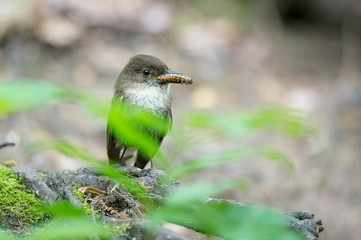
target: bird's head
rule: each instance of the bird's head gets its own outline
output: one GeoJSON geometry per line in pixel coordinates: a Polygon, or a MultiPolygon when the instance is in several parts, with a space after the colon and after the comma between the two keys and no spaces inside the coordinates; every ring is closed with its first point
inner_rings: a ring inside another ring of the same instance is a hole
{"type": "Polygon", "coordinates": [[[118,88],[123,89],[127,87],[126,85],[141,84],[152,86],[167,86],[169,83],[192,84],[192,78],[184,75],[180,72],[168,69],[167,65],[159,59],[153,56],[140,54],[135,56],[130,59],[128,63],[120,74],[117,81],[115,88],[118,89],[118,88]]]}

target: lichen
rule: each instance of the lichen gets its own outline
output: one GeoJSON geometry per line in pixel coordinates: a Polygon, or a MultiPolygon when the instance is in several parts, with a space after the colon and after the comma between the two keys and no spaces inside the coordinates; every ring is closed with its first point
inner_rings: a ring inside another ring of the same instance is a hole
{"type": "Polygon", "coordinates": [[[32,224],[37,222],[43,219],[45,214],[42,208],[41,200],[36,197],[31,191],[21,184],[23,178],[19,178],[8,168],[0,165],[0,225],[9,228],[19,231],[22,231],[28,227],[32,224]]]}

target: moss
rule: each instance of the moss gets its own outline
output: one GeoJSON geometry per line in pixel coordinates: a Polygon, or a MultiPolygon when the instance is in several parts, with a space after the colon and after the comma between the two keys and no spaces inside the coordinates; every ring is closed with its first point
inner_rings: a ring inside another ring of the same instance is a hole
{"type": "MultiPolygon", "coordinates": [[[[105,233],[110,234],[108,235],[112,237],[111,238],[119,237],[123,237],[127,236],[127,232],[130,228],[130,223],[123,223],[125,224],[114,225],[110,225],[104,226],[105,228],[105,233]]],[[[133,238],[131,239],[136,239],[134,238],[133,238]]]]}
{"type": "MultiPolygon", "coordinates": [[[[89,202],[88,202],[91,197],[89,192],[82,192],[78,190],[82,187],[80,185],[74,184],[73,189],[73,193],[76,198],[81,202],[83,207],[83,211],[88,215],[92,215],[91,207],[90,206],[89,202]]],[[[95,209],[94,212],[96,212],[95,209]]],[[[97,216],[96,214],[95,216],[97,216]]]]}
{"type": "Polygon", "coordinates": [[[0,165],[0,224],[6,227],[14,229],[21,231],[33,224],[44,218],[45,213],[42,209],[42,204],[41,200],[36,197],[31,191],[21,184],[22,179],[20,179],[8,168],[0,165]]]}
{"type": "Polygon", "coordinates": [[[46,173],[40,172],[36,172],[41,180],[45,180],[45,179],[48,174],[46,173]]]}

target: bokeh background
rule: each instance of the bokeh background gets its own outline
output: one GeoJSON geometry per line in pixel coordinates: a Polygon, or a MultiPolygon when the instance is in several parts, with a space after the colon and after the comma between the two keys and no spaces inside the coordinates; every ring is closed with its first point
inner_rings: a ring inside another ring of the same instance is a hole
{"type": "MultiPolygon", "coordinates": [[[[308,210],[323,220],[326,230],[321,235],[320,240],[358,239],[361,234],[361,160],[361,97],[360,76],[361,54],[361,3],[357,0],[263,0],[252,1],[222,0],[193,1],[129,0],[0,0],[0,81],[18,78],[28,78],[41,79],[85,90],[102,99],[111,100],[115,79],[130,57],[139,52],[154,55],[165,61],[170,68],[184,72],[194,78],[193,86],[172,86],[174,125],[179,126],[182,112],[187,109],[207,109],[219,111],[233,111],[246,110],[273,105],[281,105],[299,109],[305,112],[319,132],[316,139],[292,140],[271,134],[253,139],[253,144],[278,147],[292,157],[295,165],[295,171],[290,175],[278,165],[263,160],[239,161],[202,172],[182,181],[186,183],[201,179],[216,182],[226,178],[247,179],[250,189],[248,193],[227,192],[222,196],[244,202],[275,207],[281,211],[308,210]]],[[[53,139],[65,139],[85,148],[97,157],[105,159],[105,124],[74,103],[63,103],[0,119],[0,142],[13,141],[20,143],[30,141],[45,141],[53,139]]],[[[27,166],[40,170],[75,169],[85,165],[54,152],[44,152],[24,157],[19,147],[1,149],[0,160],[15,160],[19,166],[27,166]]],[[[207,152],[223,146],[215,144],[202,146],[199,151],[207,152]]],[[[192,239],[203,239],[202,235],[190,234],[192,239]]],[[[166,139],[165,148],[169,146],[166,139]]]]}

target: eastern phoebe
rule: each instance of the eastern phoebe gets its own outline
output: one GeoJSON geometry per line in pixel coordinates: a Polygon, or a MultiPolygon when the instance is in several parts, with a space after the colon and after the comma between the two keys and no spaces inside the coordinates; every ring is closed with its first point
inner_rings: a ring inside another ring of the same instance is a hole
{"type": "Polygon", "coordinates": [[[113,98],[107,126],[107,152],[110,164],[114,164],[118,163],[123,166],[131,159],[135,160],[134,165],[139,168],[144,168],[150,160],[153,168],[152,158],[156,153],[164,137],[170,129],[172,120],[171,106],[170,83],[192,84],[192,79],[176,71],[169,70],[166,64],[154,56],[140,54],[131,58],[120,74],[115,85],[113,98]]]}

